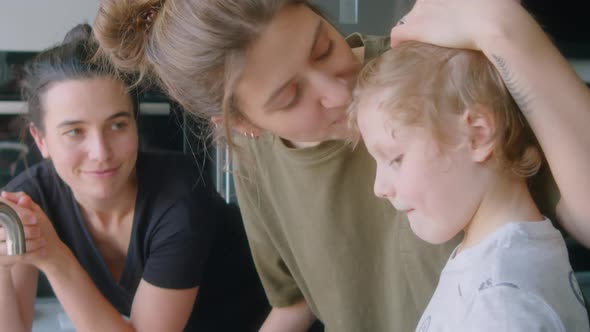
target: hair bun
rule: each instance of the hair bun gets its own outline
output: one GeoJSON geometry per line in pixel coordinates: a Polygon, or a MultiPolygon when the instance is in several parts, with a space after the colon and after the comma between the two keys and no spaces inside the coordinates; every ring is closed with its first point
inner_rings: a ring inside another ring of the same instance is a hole
{"type": "Polygon", "coordinates": [[[137,17],[138,21],[136,24],[140,27],[144,26],[143,27],[146,32],[150,29],[161,6],[157,5],[151,7],[145,8],[137,17]]]}
{"type": "Polygon", "coordinates": [[[118,69],[124,71],[139,72],[141,76],[149,71],[149,62],[146,58],[146,50],[148,43],[151,28],[155,22],[165,0],[130,1],[116,0],[102,0],[99,9],[94,25],[95,35],[99,42],[101,51],[108,56],[118,69]]]}
{"type": "Polygon", "coordinates": [[[92,35],[92,27],[88,24],[83,23],[85,24],[79,24],[77,25],[68,32],[64,38],[63,43],[73,43],[81,41],[86,41],[90,39],[92,35]]]}

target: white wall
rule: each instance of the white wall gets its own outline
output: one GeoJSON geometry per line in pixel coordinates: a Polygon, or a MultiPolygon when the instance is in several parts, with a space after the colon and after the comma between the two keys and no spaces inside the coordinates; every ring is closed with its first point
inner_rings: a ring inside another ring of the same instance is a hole
{"type": "Polygon", "coordinates": [[[62,41],[66,33],[75,25],[83,22],[92,24],[98,8],[98,0],[1,0],[0,5],[0,51],[39,51],[62,41]]]}

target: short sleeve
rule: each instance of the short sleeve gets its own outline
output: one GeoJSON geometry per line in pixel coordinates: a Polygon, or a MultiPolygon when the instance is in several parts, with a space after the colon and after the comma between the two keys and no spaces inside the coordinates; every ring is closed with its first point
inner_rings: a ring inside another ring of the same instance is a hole
{"type": "Polygon", "coordinates": [[[14,192],[23,192],[29,196],[36,204],[41,205],[41,201],[40,197],[42,197],[37,186],[33,183],[34,179],[33,181],[17,183],[9,182],[5,187],[1,189],[1,191],[14,192]]]}
{"type": "Polygon", "coordinates": [[[246,179],[238,175],[234,175],[235,187],[244,224],[253,259],[258,273],[270,304],[274,307],[288,307],[300,301],[303,297],[302,293],[275,245],[265,226],[266,222],[273,222],[273,220],[266,220],[261,210],[264,205],[264,194],[257,191],[257,187],[251,183],[251,179],[246,179]]]}
{"type": "Polygon", "coordinates": [[[155,286],[172,289],[183,289],[196,287],[200,284],[206,263],[215,234],[214,221],[210,212],[203,208],[203,202],[198,202],[196,197],[189,195],[169,207],[161,216],[148,236],[149,245],[142,278],[155,286]]]}
{"type": "MultiPolygon", "coordinates": [[[[48,204],[47,200],[51,201],[52,197],[45,197],[44,192],[53,192],[56,190],[54,181],[43,181],[44,177],[48,177],[48,175],[38,174],[40,173],[49,171],[48,167],[46,167],[47,163],[33,166],[29,169],[25,170],[14,178],[1,189],[2,191],[15,192],[24,192],[38,205],[47,213],[48,204]]],[[[55,177],[57,180],[57,175],[55,177]]]]}
{"type": "Polygon", "coordinates": [[[521,290],[512,285],[499,285],[478,292],[470,309],[466,312],[465,321],[459,325],[461,332],[475,331],[484,332],[495,332],[499,331],[510,332],[519,332],[523,331],[532,332],[555,332],[566,331],[563,323],[556,312],[543,300],[537,296],[521,290]]]}

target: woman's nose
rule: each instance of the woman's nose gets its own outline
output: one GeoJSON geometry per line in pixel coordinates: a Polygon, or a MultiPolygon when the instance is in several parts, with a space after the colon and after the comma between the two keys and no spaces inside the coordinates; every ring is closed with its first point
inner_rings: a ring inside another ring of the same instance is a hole
{"type": "Polygon", "coordinates": [[[98,134],[93,137],[89,145],[89,158],[93,160],[101,161],[108,160],[111,156],[112,152],[112,148],[110,146],[108,139],[102,135],[98,134]]]}
{"type": "Polygon", "coordinates": [[[320,99],[321,106],[327,109],[346,107],[351,102],[352,94],[348,81],[342,78],[325,75],[321,75],[318,79],[319,83],[318,89],[321,89],[321,101],[320,99]]]}

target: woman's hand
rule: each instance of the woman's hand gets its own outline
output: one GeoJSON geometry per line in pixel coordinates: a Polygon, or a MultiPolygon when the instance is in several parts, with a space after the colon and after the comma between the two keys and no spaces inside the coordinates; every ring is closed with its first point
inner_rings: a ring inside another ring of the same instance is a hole
{"type": "Polygon", "coordinates": [[[0,195],[0,200],[13,208],[21,220],[25,234],[26,253],[18,256],[7,256],[6,236],[4,229],[0,228],[0,266],[8,267],[17,264],[30,264],[35,266],[42,271],[55,260],[62,257],[63,250],[67,250],[67,248],[57,235],[53,226],[43,211],[29,196],[22,192],[2,192],[0,195]]]}
{"type": "Polygon", "coordinates": [[[482,44],[486,39],[507,33],[514,29],[518,29],[519,25],[528,14],[520,5],[520,1],[516,0],[417,0],[413,8],[391,31],[391,47],[409,39],[444,47],[482,50],[482,44]]]}

